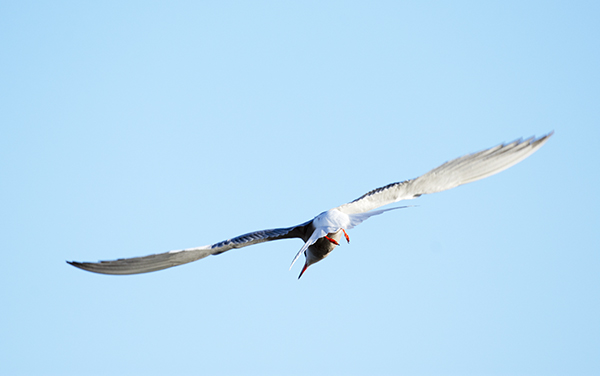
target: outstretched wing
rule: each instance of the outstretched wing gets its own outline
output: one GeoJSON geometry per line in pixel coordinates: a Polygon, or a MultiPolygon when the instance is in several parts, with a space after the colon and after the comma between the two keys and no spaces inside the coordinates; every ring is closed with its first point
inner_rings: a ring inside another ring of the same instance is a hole
{"type": "Polygon", "coordinates": [[[446,163],[417,178],[387,185],[371,191],[351,202],[337,207],[337,209],[347,214],[362,213],[397,201],[416,198],[424,194],[428,194],[446,190],[493,175],[506,169],[525,159],[536,151],[552,136],[552,132],[537,139],[533,137],[526,140],[518,140],[508,144],[504,144],[476,153],[457,158],[446,163]]]}
{"type": "Polygon", "coordinates": [[[290,238],[300,238],[305,240],[306,236],[306,230],[311,221],[293,227],[273,229],[258,231],[249,233],[211,245],[167,252],[140,257],[119,259],[110,261],[88,262],[84,262],[66,261],[71,265],[87,271],[104,274],[125,275],[143,273],[155,271],[187,263],[201,259],[210,255],[216,255],[234,248],[240,248],[259,243],[275,240],[290,238]]]}

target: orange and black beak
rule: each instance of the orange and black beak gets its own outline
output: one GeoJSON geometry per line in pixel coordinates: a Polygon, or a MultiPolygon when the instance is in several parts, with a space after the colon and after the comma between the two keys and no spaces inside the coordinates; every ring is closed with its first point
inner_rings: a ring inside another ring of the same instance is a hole
{"type": "Polygon", "coordinates": [[[304,272],[307,270],[308,266],[309,266],[307,262],[306,261],[298,278],[299,279],[300,279],[304,272]]]}

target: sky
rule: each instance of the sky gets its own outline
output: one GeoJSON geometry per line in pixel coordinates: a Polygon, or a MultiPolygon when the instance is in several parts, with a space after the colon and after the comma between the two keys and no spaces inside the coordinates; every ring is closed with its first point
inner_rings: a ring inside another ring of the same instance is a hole
{"type": "Polygon", "coordinates": [[[0,276],[0,375],[600,375],[600,201],[598,197],[600,154],[600,4],[592,1],[464,1],[442,2],[273,1],[67,2],[5,1],[0,8],[0,183],[2,272],[0,276]],[[349,232],[351,240],[297,279],[302,262],[287,270],[302,241],[291,239],[251,246],[159,272],[130,276],[95,275],[69,266],[66,260],[93,261],[138,256],[210,244],[255,230],[296,225],[380,186],[418,176],[450,159],[523,137],[539,136],[556,133],[539,151],[514,167],[486,179],[405,203],[418,206],[375,216],[349,232]]]}

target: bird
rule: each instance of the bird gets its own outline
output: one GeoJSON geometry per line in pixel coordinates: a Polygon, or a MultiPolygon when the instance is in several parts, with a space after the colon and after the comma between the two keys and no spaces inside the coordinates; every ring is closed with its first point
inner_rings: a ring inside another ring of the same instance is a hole
{"type": "Polygon", "coordinates": [[[372,190],[352,201],[320,213],[312,219],[296,226],[255,231],[209,245],[132,258],[124,258],[108,261],[88,262],[66,261],[71,265],[90,272],[113,275],[126,275],[152,272],[188,263],[213,255],[217,255],[229,250],[280,239],[299,238],[305,242],[291,263],[290,269],[303,253],[306,260],[298,277],[300,279],[308,267],[324,259],[339,245],[343,235],[348,244],[350,240],[347,232],[369,218],[389,211],[408,207],[400,206],[383,209],[378,208],[403,200],[415,199],[422,195],[439,192],[482,179],[500,172],[527,158],[543,146],[554,133],[553,131],[538,138],[519,139],[509,143],[505,143],[451,160],[416,178],[393,183],[372,190]]]}

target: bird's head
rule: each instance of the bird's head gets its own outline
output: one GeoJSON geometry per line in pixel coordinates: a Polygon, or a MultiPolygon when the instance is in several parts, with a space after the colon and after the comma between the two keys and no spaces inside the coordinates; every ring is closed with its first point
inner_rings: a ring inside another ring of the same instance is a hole
{"type": "MultiPolygon", "coordinates": [[[[298,279],[301,277],[308,267],[324,259],[337,246],[334,244],[330,242],[332,241],[322,238],[307,248],[305,252],[305,262],[298,279]]],[[[339,238],[340,235],[336,234],[328,234],[335,238],[339,238]]]]}

